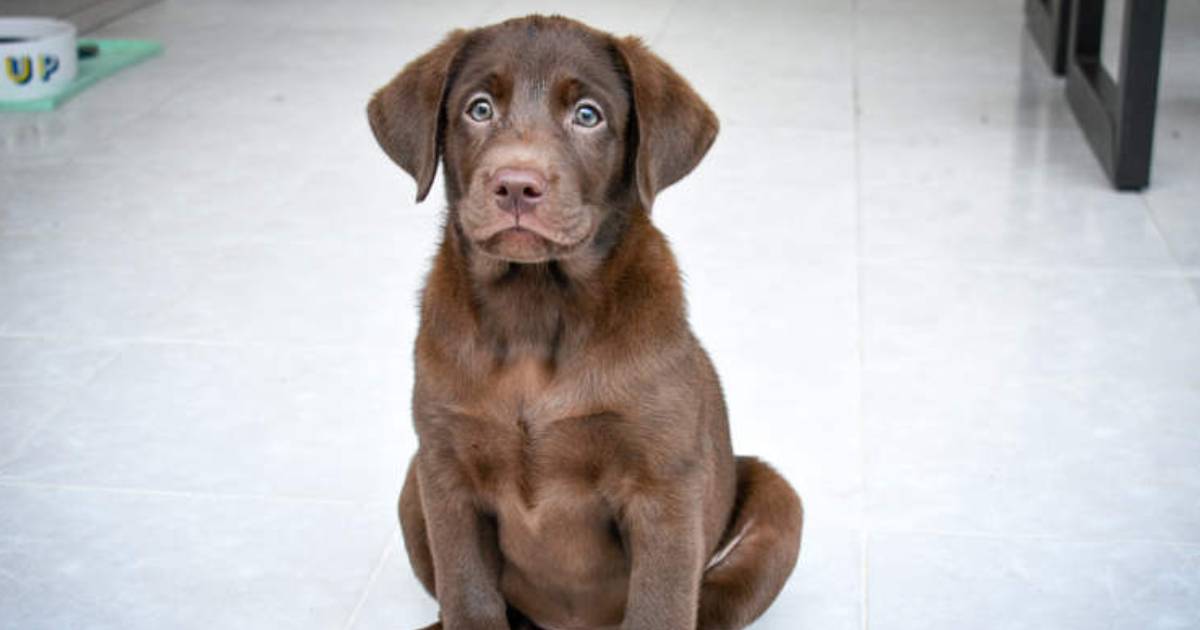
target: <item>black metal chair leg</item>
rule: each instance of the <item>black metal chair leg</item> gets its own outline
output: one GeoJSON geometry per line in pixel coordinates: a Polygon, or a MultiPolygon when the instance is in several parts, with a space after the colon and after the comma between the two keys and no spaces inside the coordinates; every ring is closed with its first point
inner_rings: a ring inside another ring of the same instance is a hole
{"type": "Polygon", "coordinates": [[[1072,0],[1026,0],[1025,9],[1027,28],[1053,73],[1060,76],[1065,72],[1067,53],[1069,19],[1072,0]]]}
{"type": "Polygon", "coordinates": [[[1115,80],[1101,64],[1101,43],[1104,15],[1104,0],[1074,0],[1070,26],[1070,38],[1067,55],[1067,98],[1080,126],[1115,187],[1121,190],[1141,190],[1149,184],[1165,13],[1165,0],[1126,0],[1120,58],[1119,80],[1115,80]]]}

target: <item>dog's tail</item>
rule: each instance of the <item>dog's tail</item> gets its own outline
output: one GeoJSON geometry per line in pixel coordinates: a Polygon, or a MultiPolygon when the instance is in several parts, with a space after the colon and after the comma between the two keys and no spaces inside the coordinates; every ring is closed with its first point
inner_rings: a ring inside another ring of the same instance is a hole
{"type": "Polygon", "coordinates": [[[702,581],[698,629],[709,630],[744,627],[763,613],[783,588],[797,561],[803,529],[803,507],[800,498],[784,478],[767,464],[753,457],[737,457],[737,495],[734,511],[723,541],[709,563],[702,581]]]}

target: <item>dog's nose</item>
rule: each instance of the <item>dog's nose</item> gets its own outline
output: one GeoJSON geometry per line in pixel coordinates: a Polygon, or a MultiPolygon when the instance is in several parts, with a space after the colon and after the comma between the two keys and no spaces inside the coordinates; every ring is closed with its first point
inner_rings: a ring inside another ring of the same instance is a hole
{"type": "Polygon", "coordinates": [[[544,177],[535,171],[522,169],[500,169],[491,177],[491,188],[499,207],[506,212],[518,214],[531,211],[542,200],[546,187],[546,182],[544,177]]]}

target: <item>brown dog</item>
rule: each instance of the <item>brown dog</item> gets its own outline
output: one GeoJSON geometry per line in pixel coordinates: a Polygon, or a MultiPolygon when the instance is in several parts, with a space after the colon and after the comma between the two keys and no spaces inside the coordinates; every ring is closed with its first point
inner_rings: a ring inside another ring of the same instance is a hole
{"type": "Polygon", "coordinates": [[[419,201],[429,193],[441,155],[449,209],[442,240],[424,289],[415,357],[414,419],[420,447],[409,468],[398,508],[407,550],[417,576],[439,603],[444,628],[620,628],[658,630],[743,627],[762,613],[782,588],[798,556],[802,525],[801,502],[787,482],[764,463],[732,455],[724,401],[714,368],[688,326],[678,269],[664,238],[648,219],[654,195],[692,171],[716,138],[718,120],[686,82],[635,38],[619,39],[564,18],[531,16],[472,31],[455,31],[375,94],[368,109],[372,129],[386,153],[416,180],[419,201]]]}

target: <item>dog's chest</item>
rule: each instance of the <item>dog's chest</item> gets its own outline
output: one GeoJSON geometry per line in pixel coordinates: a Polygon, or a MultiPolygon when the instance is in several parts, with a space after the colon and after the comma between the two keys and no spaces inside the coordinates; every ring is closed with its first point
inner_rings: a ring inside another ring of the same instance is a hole
{"type": "Polygon", "coordinates": [[[467,412],[454,420],[450,428],[457,462],[478,495],[488,502],[519,501],[528,510],[534,510],[551,497],[579,495],[593,496],[597,485],[610,479],[616,456],[618,417],[580,399],[577,394],[582,390],[578,383],[565,383],[543,363],[530,360],[514,363],[495,373],[476,399],[465,406],[467,412]]]}
{"type": "MultiPolygon", "coordinates": [[[[517,365],[491,383],[492,398],[478,412],[458,419],[453,434],[457,462],[477,498],[496,517],[498,541],[506,567],[504,574],[509,588],[530,589],[532,581],[548,580],[561,593],[589,593],[589,599],[596,599],[596,590],[623,584],[626,560],[609,497],[629,472],[626,465],[635,452],[621,435],[622,418],[617,414],[585,405],[571,405],[556,399],[565,390],[580,392],[579,383],[561,383],[561,374],[555,376],[533,364],[517,365]]],[[[616,588],[615,602],[623,599],[624,588],[616,588]]]]}

